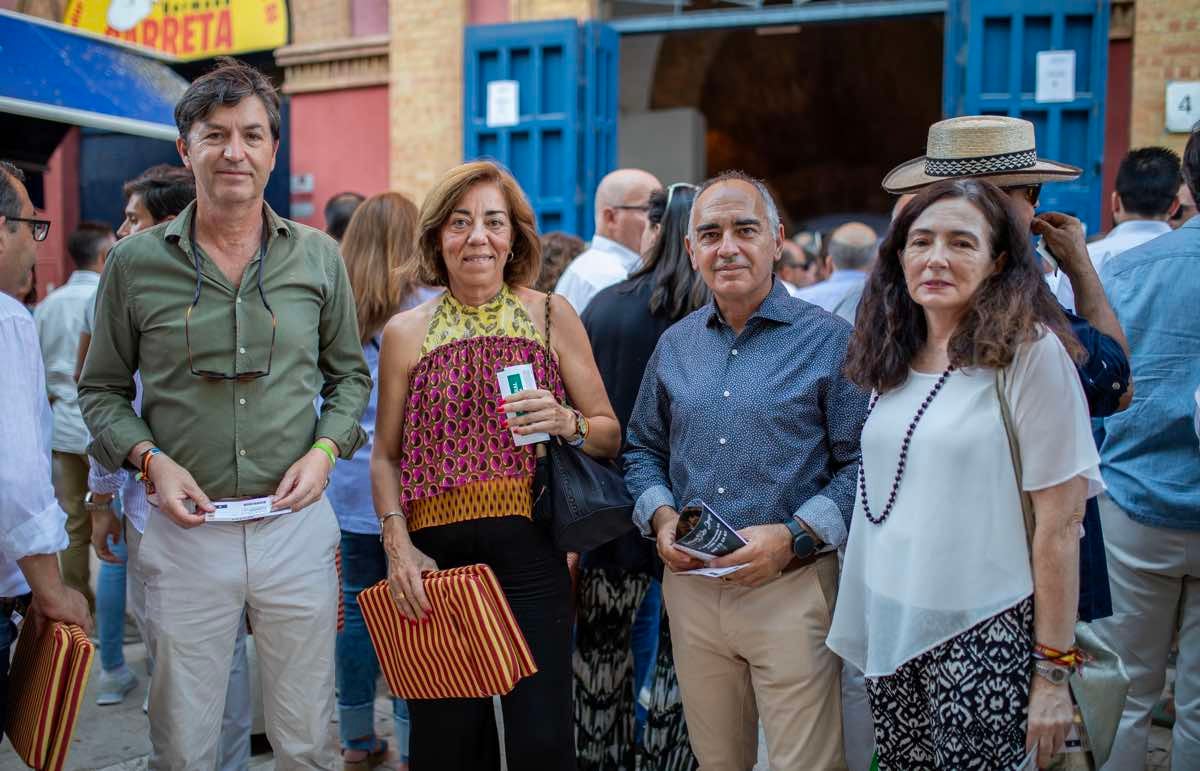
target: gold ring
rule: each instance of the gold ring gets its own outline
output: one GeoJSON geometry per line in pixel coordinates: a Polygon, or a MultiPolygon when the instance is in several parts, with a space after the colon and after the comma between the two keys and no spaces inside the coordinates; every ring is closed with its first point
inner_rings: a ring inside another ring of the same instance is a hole
{"type": "Polygon", "coordinates": [[[403,592],[397,594],[399,599],[403,600],[407,597],[406,596],[403,592]]]}

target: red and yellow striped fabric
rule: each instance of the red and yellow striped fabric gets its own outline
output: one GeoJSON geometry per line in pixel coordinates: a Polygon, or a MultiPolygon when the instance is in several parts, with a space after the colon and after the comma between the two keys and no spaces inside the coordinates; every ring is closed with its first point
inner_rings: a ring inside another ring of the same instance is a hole
{"type": "Polygon", "coordinates": [[[434,610],[428,623],[412,623],[398,612],[385,580],[359,593],[358,601],[382,669],[393,695],[407,699],[476,698],[509,693],[519,680],[538,671],[532,655],[492,570],[487,565],[479,564],[425,574],[424,588],[434,610]]]}
{"type": "Polygon", "coordinates": [[[6,732],[16,752],[30,768],[45,771],[60,771],[65,765],[76,720],[79,713],[96,648],[79,626],[47,621],[32,607],[22,625],[10,671],[6,732]]]}
{"type": "Polygon", "coordinates": [[[339,634],[344,631],[345,615],[344,596],[342,588],[343,584],[342,573],[342,553],[339,545],[335,552],[335,566],[337,578],[337,607],[336,632],[339,634]]]}

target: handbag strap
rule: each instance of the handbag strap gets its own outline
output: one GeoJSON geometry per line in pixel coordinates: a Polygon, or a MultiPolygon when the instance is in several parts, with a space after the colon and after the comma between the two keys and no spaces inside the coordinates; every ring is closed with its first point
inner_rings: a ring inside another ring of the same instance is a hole
{"type": "Polygon", "coordinates": [[[545,346],[548,357],[552,354],[551,343],[551,303],[554,293],[546,292],[545,311],[545,346]]]}
{"type": "Polygon", "coordinates": [[[1032,563],[1033,534],[1035,526],[1032,498],[1022,487],[1022,464],[1019,444],[1016,437],[1010,404],[1006,394],[1006,370],[1002,368],[996,369],[995,388],[999,403],[1002,418],[1009,446],[1012,465],[1020,498],[1027,545],[1032,563]]]}

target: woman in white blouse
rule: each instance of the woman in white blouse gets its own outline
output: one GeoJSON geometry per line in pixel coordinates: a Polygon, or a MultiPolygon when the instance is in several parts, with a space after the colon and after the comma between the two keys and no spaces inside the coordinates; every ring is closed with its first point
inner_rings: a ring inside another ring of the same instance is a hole
{"type": "Polygon", "coordinates": [[[1070,665],[1078,588],[1078,542],[1085,498],[1103,489],[1085,401],[1071,357],[1082,353],[1037,267],[1027,233],[1020,230],[1005,194],[988,182],[955,179],[927,187],[899,216],[881,247],[878,265],[867,284],[847,356],[847,376],[874,395],[862,436],[859,487],[829,646],[866,674],[881,769],[1016,769],[1035,751],[1040,766],[1062,747],[1073,716],[1070,695],[1059,671],[1070,665]],[[997,385],[1002,382],[1023,464],[1022,485],[1032,496],[1036,522],[1031,559],[997,385]]]}

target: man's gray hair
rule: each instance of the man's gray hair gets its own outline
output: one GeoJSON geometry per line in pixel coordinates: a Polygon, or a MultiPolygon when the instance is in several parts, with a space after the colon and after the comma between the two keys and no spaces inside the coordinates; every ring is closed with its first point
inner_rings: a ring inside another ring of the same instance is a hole
{"type": "MultiPolygon", "coordinates": [[[[693,200],[698,201],[703,194],[711,187],[721,183],[732,181],[738,181],[746,183],[754,187],[763,201],[765,208],[770,230],[773,237],[777,235],[781,220],[777,205],[769,189],[763,181],[751,176],[740,170],[727,170],[704,181],[697,191],[693,200]]],[[[696,219],[698,207],[693,205],[689,221],[689,235],[695,236],[696,219]]]]}
{"type": "Polygon", "coordinates": [[[863,270],[867,268],[874,258],[878,245],[877,241],[867,244],[851,244],[831,238],[828,247],[828,254],[835,268],[839,270],[863,270]]]}
{"type": "MultiPolygon", "coordinates": [[[[14,181],[24,183],[25,176],[21,169],[7,161],[0,160],[0,215],[6,218],[19,217],[21,213],[21,203],[20,196],[14,181]]],[[[10,232],[15,232],[19,224],[15,222],[7,222],[10,232]]]]}

